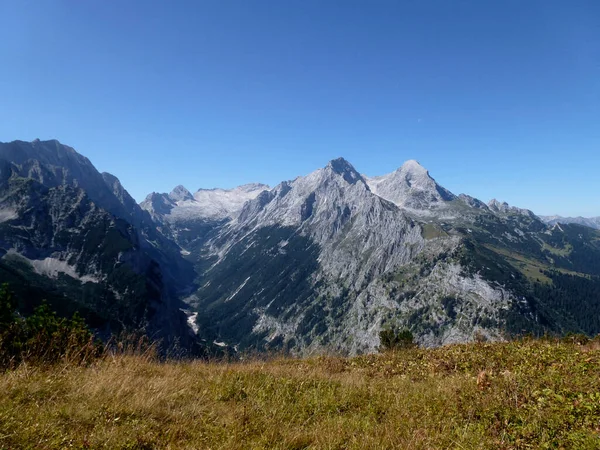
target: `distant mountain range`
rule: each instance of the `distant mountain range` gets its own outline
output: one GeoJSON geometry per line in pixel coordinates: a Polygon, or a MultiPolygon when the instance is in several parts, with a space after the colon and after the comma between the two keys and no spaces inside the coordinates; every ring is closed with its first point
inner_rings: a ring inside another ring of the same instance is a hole
{"type": "Polygon", "coordinates": [[[123,329],[134,329],[201,352],[210,347],[230,351],[281,349],[297,354],[332,352],[353,354],[377,350],[380,330],[388,327],[410,329],[420,344],[431,346],[472,340],[476,334],[494,340],[521,333],[600,333],[600,231],[556,218],[539,218],[530,211],[493,200],[487,204],[465,194],[456,195],[439,185],[420,164],[411,160],[390,174],[369,178],[360,173],[342,157],[309,174],[274,186],[252,184],[230,189],[200,189],[193,194],[181,185],[168,194],[152,193],[138,206],[114,175],[98,173],[88,160],[57,141],[0,143],[0,281],[8,281],[26,294],[30,304],[21,305],[25,313],[44,296],[64,314],[78,309],[99,332],[107,334],[123,329]]]}
{"type": "Polygon", "coordinates": [[[558,223],[567,224],[577,224],[586,226],[597,229],[600,229],[600,217],[592,217],[588,218],[580,217],[572,217],[550,216],[539,216],[546,224],[554,225],[558,223]]]}

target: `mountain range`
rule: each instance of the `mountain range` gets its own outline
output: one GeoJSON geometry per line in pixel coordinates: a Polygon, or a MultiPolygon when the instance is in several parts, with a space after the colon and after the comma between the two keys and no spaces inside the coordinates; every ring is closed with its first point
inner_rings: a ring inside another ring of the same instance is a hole
{"type": "Polygon", "coordinates": [[[411,159],[389,175],[365,177],[341,157],[309,174],[274,186],[251,184],[231,189],[200,189],[193,194],[181,185],[169,193],[152,193],[138,206],[114,175],[100,174],[86,158],[57,141],[0,143],[0,281],[7,281],[28,300],[20,307],[25,314],[44,297],[63,315],[78,310],[101,335],[134,329],[188,349],[218,348],[232,353],[249,349],[283,350],[300,355],[327,352],[353,354],[377,351],[382,328],[409,329],[421,345],[432,346],[473,340],[476,336],[497,340],[524,333],[556,333],[579,332],[592,335],[600,332],[600,230],[554,218],[540,218],[530,211],[493,200],[489,204],[464,194],[456,195],[439,185],[419,163],[411,159]]]}
{"type": "Polygon", "coordinates": [[[565,217],[559,216],[553,215],[555,216],[539,216],[546,224],[554,225],[558,223],[567,224],[578,224],[597,229],[600,229],[600,217],[592,217],[588,218],[582,217],[565,217]]]}

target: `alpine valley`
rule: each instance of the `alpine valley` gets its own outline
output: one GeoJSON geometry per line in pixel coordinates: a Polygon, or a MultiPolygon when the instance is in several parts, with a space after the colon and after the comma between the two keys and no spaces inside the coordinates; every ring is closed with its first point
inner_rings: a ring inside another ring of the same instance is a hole
{"type": "Polygon", "coordinates": [[[573,332],[594,335],[600,333],[600,230],[566,220],[542,219],[530,211],[493,200],[487,204],[466,194],[456,195],[436,183],[424,167],[411,160],[392,173],[371,178],[361,174],[342,157],[309,174],[274,186],[251,184],[231,189],[201,189],[193,193],[179,185],[170,194],[152,193],[138,206],[115,176],[97,171],[88,159],[58,141],[0,143],[0,282],[8,282],[24,301],[19,307],[25,315],[44,298],[61,314],[69,315],[77,310],[101,337],[125,330],[135,330],[197,354],[209,348],[231,352],[281,350],[299,355],[326,353],[354,354],[377,351],[382,328],[409,329],[420,345],[431,346],[470,341],[479,336],[498,341],[516,334],[562,334],[573,332]]]}

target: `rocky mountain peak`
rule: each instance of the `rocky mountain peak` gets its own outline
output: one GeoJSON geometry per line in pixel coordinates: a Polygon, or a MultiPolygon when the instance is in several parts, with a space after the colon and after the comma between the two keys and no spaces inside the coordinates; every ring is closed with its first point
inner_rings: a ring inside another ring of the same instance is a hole
{"type": "Polygon", "coordinates": [[[68,166],[74,164],[92,165],[89,159],[75,151],[72,147],[63,144],[55,139],[42,141],[38,138],[31,142],[21,141],[18,140],[3,144],[2,152],[2,156],[16,164],[22,164],[29,160],[36,160],[43,164],[50,164],[60,166],[68,166]]]}
{"type": "Polygon", "coordinates": [[[73,186],[84,190],[90,198],[95,203],[118,217],[130,219],[132,214],[123,203],[123,198],[119,198],[114,191],[124,191],[114,176],[110,176],[107,178],[98,172],[89,159],[79,154],[71,147],[62,144],[56,140],[41,141],[37,140],[32,142],[16,141],[5,143],[0,143],[0,158],[12,162],[16,174],[21,177],[34,179],[48,188],[63,186],[73,186]]]}
{"type": "Polygon", "coordinates": [[[413,159],[409,160],[407,160],[398,170],[405,172],[418,173],[423,173],[427,174],[428,177],[429,175],[427,169],[426,169],[417,161],[413,159]]]}
{"type": "Polygon", "coordinates": [[[389,174],[377,177],[369,178],[367,182],[371,190],[381,197],[394,203],[398,206],[415,209],[428,209],[440,206],[445,202],[453,200],[457,197],[449,191],[437,184],[435,180],[429,175],[428,171],[415,160],[410,160],[405,162],[402,166],[395,171],[389,174]]]}
{"type": "Polygon", "coordinates": [[[496,213],[505,214],[516,214],[526,216],[532,218],[537,218],[533,212],[527,209],[517,207],[509,205],[507,202],[501,202],[496,199],[493,199],[488,202],[488,206],[490,210],[496,213]]]}
{"type": "Polygon", "coordinates": [[[510,207],[508,203],[506,202],[501,202],[494,198],[488,202],[488,207],[496,211],[504,211],[509,209],[510,207]]]}
{"type": "Polygon", "coordinates": [[[167,194],[153,192],[146,197],[140,204],[140,209],[147,211],[156,222],[161,223],[164,216],[170,214],[171,210],[176,207],[176,203],[172,200],[171,200],[167,194]]]}
{"type": "Polygon", "coordinates": [[[324,167],[290,181],[283,182],[269,191],[247,203],[238,218],[238,223],[258,225],[296,226],[300,224],[316,224],[319,230],[314,232],[322,237],[337,231],[342,224],[361,208],[372,204],[374,199],[381,200],[374,196],[370,192],[365,180],[348,161],[342,158],[338,158],[331,161],[324,167]]]}
{"type": "Polygon", "coordinates": [[[194,200],[194,198],[192,194],[182,185],[178,185],[173,189],[169,195],[169,198],[175,202],[189,200],[194,200]]]}
{"type": "Polygon", "coordinates": [[[354,184],[359,181],[366,182],[363,178],[349,162],[341,157],[330,161],[325,168],[326,171],[338,175],[342,176],[344,180],[350,184],[354,184]]]}
{"type": "Polygon", "coordinates": [[[438,186],[434,179],[430,176],[428,171],[415,160],[408,160],[398,169],[393,173],[397,174],[396,178],[405,182],[410,188],[415,184],[415,188],[424,189],[434,189],[438,186]]]}

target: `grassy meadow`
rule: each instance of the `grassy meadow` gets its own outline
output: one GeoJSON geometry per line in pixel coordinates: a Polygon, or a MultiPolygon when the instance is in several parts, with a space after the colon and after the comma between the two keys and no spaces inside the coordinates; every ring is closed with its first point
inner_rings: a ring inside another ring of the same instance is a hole
{"type": "Polygon", "coordinates": [[[149,355],[108,355],[86,367],[65,362],[43,367],[24,364],[0,374],[0,449],[106,448],[111,449],[391,449],[600,449],[600,345],[595,341],[586,342],[526,339],[507,343],[478,343],[431,349],[411,349],[352,358],[331,357],[254,359],[242,362],[160,362],[149,355]]]}

